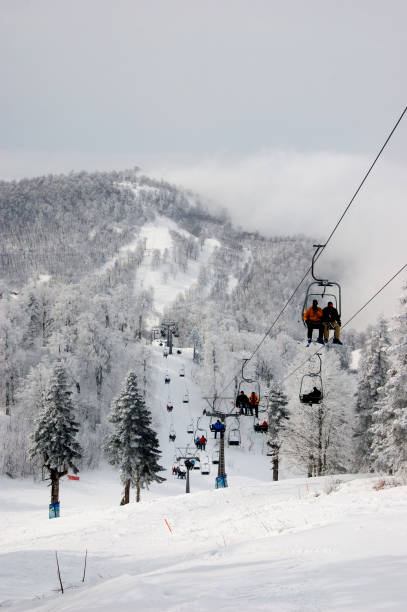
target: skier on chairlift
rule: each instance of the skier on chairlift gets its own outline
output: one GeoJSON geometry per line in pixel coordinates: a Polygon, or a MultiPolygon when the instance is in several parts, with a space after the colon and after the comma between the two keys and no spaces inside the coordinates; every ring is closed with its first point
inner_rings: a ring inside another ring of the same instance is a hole
{"type": "Polygon", "coordinates": [[[238,409],[238,413],[247,415],[248,413],[249,403],[249,399],[242,389],[238,395],[236,399],[236,406],[238,409]]]}
{"type": "Polygon", "coordinates": [[[200,449],[204,451],[206,446],[207,440],[203,434],[199,440],[200,448],[200,449]]]}
{"type": "Polygon", "coordinates": [[[248,399],[249,403],[249,405],[250,415],[253,416],[253,410],[255,411],[255,415],[257,419],[258,417],[258,412],[259,398],[257,394],[256,394],[253,390],[248,399]]]}
{"type": "Polygon", "coordinates": [[[310,403],[319,401],[321,398],[322,393],[321,392],[315,385],[310,393],[302,395],[302,400],[306,402],[309,401],[310,403]]]}
{"type": "Polygon", "coordinates": [[[324,341],[326,344],[329,340],[329,330],[334,328],[334,335],[333,344],[343,345],[339,338],[340,333],[341,321],[337,309],[333,307],[333,302],[329,301],[327,306],[322,311],[323,314],[322,319],[324,331],[324,341]]]}
{"type": "Polygon", "coordinates": [[[304,320],[306,323],[308,331],[308,344],[310,344],[312,340],[313,329],[318,329],[318,335],[317,342],[324,345],[323,334],[323,322],[322,324],[323,313],[322,309],[318,306],[318,302],[315,298],[312,303],[312,306],[307,309],[304,314],[304,320]]]}
{"type": "Polygon", "coordinates": [[[214,433],[214,439],[218,438],[217,437],[217,433],[219,432],[220,433],[220,437],[223,438],[224,436],[225,429],[225,425],[218,419],[217,420],[214,424],[211,425],[211,431],[215,432],[214,433]]]}

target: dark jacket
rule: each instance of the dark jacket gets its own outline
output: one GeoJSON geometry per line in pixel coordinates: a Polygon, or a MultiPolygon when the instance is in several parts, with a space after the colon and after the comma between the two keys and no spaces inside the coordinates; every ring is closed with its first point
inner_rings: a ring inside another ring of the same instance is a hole
{"type": "Polygon", "coordinates": [[[244,394],[239,394],[236,399],[236,407],[245,407],[249,405],[249,399],[246,394],[242,393],[244,394]]]}
{"type": "Polygon", "coordinates": [[[340,325],[341,325],[340,317],[339,316],[338,311],[333,307],[328,306],[323,309],[322,314],[323,312],[322,320],[323,322],[327,322],[331,323],[336,322],[340,325]]]}

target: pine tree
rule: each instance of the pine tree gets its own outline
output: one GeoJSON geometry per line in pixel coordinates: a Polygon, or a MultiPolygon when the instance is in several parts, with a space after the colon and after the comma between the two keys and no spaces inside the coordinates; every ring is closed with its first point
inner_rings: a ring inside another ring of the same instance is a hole
{"type": "Polygon", "coordinates": [[[79,428],[73,416],[73,404],[71,398],[71,393],[68,389],[65,371],[58,363],[55,367],[48,386],[43,398],[43,405],[36,423],[36,427],[32,437],[32,442],[30,453],[32,457],[41,457],[43,467],[48,470],[51,483],[51,503],[57,503],[59,499],[59,479],[67,474],[69,467],[75,474],[79,471],[76,463],[81,457],[81,448],[75,438],[79,428]]]}
{"type": "Polygon", "coordinates": [[[387,322],[384,318],[380,318],[377,325],[372,328],[370,336],[361,355],[360,364],[360,371],[357,396],[356,409],[357,422],[355,432],[357,441],[356,448],[356,463],[359,470],[370,470],[372,466],[371,448],[373,432],[372,430],[373,416],[378,407],[378,403],[380,396],[380,389],[384,387],[387,380],[390,367],[390,360],[388,356],[390,341],[387,322]]]}
{"type": "Polygon", "coordinates": [[[286,407],[288,403],[286,395],[282,391],[281,386],[277,383],[273,383],[269,393],[269,424],[267,445],[270,447],[271,451],[273,470],[273,481],[278,481],[279,463],[279,455],[282,442],[282,435],[284,428],[285,421],[289,419],[289,413],[286,407]]]}
{"type": "Polygon", "coordinates": [[[112,402],[112,412],[109,419],[113,426],[114,430],[105,450],[110,464],[119,466],[121,480],[124,486],[124,493],[122,504],[129,504],[130,484],[136,487],[136,501],[140,502],[140,489],[152,482],[162,483],[165,479],[157,474],[164,469],[157,463],[160,455],[158,439],[156,433],[151,426],[151,412],[146,408],[142,393],[138,389],[136,376],[134,372],[129,372],[122,391],[118,398],[112,402]]]}

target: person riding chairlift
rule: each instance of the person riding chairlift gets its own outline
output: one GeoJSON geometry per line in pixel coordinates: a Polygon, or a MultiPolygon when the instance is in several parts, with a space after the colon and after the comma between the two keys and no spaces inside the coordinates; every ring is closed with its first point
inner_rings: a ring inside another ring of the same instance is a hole
{"type": "Polygon", "coordinates": [[[253,390],[248,399],[249,401],[250,416],[251,414],[253,417],[253,410],[254,408],[256,418],[258,418],[258,412],[259,398],[257,394],[256,394],[253,390]]]}
{"type": "Polygon", "coordinates": [[[242,391],[238,395],[236,399],[236,406],[238,409],[239,414],[243,414],[247,415],[248,413],[249,403],[249,399],[242,389],[242,391]]]}
{"type": "Polygon", "coordinates": [[[315,386],[314,386],[312,391],[311,392],[307,394],[303,394],[302,399],[302,400],[306,402],[309,401],[310,403],[319,401],[321,398],[322,394],[320,390],[315,386]]]}
{"type": "Polygon", "coordinates": [[[340,334],[341,321],[337,309],[333,307],[333,302],[329,301],[327,306],[322,310],[323,316],[322,318],[324,334],[324,341],[326,344],[329,340],[329,330],[332,329],[334,330],[334,335],[333,344],[343,345],[339,338],[340,334]]]}
{"type": "Polygon", "coordinates": [[[315,298],[312,303],[312,306],[307,309],[304,314],[304,320],[306,323],[308,331],[308,343],[311,343],[312,339],[312,334],[314,329],[318,329],[318,335],[317,342],[324,345],[323,335],[322,337],[323,329],[322,319],[323,317],[323,313],[322,309],[318,306],[318,302],[315,298]]]}
{"type": "Polygon", "coordinates": [[[214,439],[218,438],[217,437],[217,433],[219,432],[220,433],[220,437],[223,438],[224,436],[225,429],[225,425],[218,419],[217,420],[214,424],[211,425],[211,431],[215,432],[214,433],[214,439]]]}

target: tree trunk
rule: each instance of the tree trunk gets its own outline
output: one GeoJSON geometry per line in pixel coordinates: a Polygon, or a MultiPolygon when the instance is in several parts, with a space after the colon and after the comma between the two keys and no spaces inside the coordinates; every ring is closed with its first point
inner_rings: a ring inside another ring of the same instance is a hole
{"type": "Polygon", "coordinates": [[[318,452],[317,471],[317,475],[321,477],[323,470],[323,460],[322,456],[323,442],[322,438],[323,434],[323,409],[319,406],[318,413],[318,452]]]}
{"type": "Polygon", "coordinates": [[[57,503],[59,500],[59,482],[60,476],[57,470],[53,469],[50,469],[51,489],[51,504],[57,503]]]}
{"type": "Polygon", "coordinates": [[[125,484],[123,497],[121,501],[121,505],[124,505],[129,503],[130,499],[130,479],[128,479],[125,484]]]}
{"type": "Polygon", "coordinates": [[[135,484],[136,490],[136,502],[140,502],[140,477],[138,476],[137,475],[135,484]]]}
{"type": "Polygon", "coordinates": [[[308,464],[307,473],[307,477],[309,478],[313,477],[314,462],[314,458],[311,454],[309,457],[308,464]]]}
{"type": "Polygon", "coordinates": [[[279,465],[279,456],[278,452],[274,455],[273,460],[273,481],[278,481],[279,465]]]}

